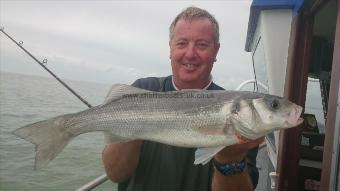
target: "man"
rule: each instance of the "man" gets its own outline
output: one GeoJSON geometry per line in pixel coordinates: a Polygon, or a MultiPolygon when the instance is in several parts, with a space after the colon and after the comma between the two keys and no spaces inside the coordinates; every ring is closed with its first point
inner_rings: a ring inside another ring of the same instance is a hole
{"type": "MultiPolygon", "coordinates": [[[[257,150],[256,146],[264,140],[260,139],[252,142],[227,147],[215,155],[213,161],[205,165],[193,165],[195,148],[181,148],[153,142],[138,140],[126,143],[114,144],[107,145],[103,152],[103,161],[106,172],[109,178],[115,182],[119,182],[119,191],[127,190],[132,191],[142,190],[151,191],[173,191],[182,190],[186,191],[231,190],[251,190],[257,185],[258,173],[255,164],[257,150]],[[222,171],[226,166],[229,170],[226,172],[222,171]],[[253,147],[254,149],[248,153],[253,147]]],[[[154,91],[170,91],[186,89],[198,89],[219,90],[223,89],[212,82],[211,71],[214,63],[220,46],[219,41],[219,27],[215,18],[206,11],[202,9],[194,7],[189,7],[179,14],[172,23],[170,27],[170,57],[173,75],[163,78],[146,78],[137,80],[133,85],[137,87],[154,91]]]]}

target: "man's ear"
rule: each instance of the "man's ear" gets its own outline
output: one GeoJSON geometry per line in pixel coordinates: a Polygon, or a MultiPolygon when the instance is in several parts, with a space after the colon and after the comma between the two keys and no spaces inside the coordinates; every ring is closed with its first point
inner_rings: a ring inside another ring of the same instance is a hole
{"type": "Polygon", "coordinates": [[[218,61],[217,60],[216,58],[220,47],[220,43],[219,43],[215,45],[215,57],[214,62],[218,61]]]}
{"type": "Polygon", "coordinates": [[[169,53],[169,58],[170,60],[172,55],[171,46],[171,41],[170,39],[169,43],[170,55],[169,53]]]}
{"type": "Polygon", "coordinates": [[[216,51],[216,55],[214,56],[217,56],[218,50],[219,52],[220,44],[221,43],[217,43],[215,46],[215,47],[217,50],[216,51]]]}

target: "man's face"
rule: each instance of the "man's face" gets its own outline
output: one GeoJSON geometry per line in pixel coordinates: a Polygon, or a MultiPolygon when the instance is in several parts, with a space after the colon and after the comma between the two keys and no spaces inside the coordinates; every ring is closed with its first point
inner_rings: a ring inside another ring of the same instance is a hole
{"type": "Polygon", "coordinates": [[[187,21],[183,19],[179,19],[174,29],[172,38],[170,42],[170,55],[172,70],[176,85],[181,89],[190,88],[201,88],[207,85],[216,55],[219,49],[219,44],[215,43],[213,26],[207,18],[200,19],[194,19],[190,21],[187,21]]]}

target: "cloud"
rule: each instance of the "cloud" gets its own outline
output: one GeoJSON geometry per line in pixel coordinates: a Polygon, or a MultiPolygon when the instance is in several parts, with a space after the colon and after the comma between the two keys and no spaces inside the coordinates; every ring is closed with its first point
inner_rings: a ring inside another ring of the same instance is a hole
{"type": "MultiPolygon", "coordinates": [[[[169,75],[171,71],[169,58],[168,35],[168,28],[173,18],[187,6],[195,5],[206,9],[215,15],[220,24],[221,48],[213,72],[214,80],[226,87],[236,87],[238,82],[252,77],[252,67],[250,54],[244,52],[250,1],[124,1],[32,1],[1,1],[0,12],[0,20],[6,31],[18,40],[23,40],[25,47],[40,59],[47,58],[49,67],[67,78],[78,80],[94,81],[108,83],[130,83],[140,77],[169,75]]],[[[28,58],[0,34],[1,52],[1,69],[40,75],[42,72],[35,71],[37,66],[27,69],[28,58]]]]}

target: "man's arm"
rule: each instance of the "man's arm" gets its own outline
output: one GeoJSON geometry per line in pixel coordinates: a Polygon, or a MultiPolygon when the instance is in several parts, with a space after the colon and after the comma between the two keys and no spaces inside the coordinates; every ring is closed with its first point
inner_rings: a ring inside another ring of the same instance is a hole
{"type": "MultiPolygon", "coordinates": [[[[138,140],[124,143],[112,144],[108,144],[104,149],[102,154],[102,158],[105,170],[108,177],[114,182],[120,183],[126,180],[132,176],[136,169],[138,165],[141,151],[141,147],[143,142],[144,141],[138,140]]],[[[152,77],[148,78],[144,78],[136,80],[131,86],[147,90],[153,91],[157,91],[163,86],[164,78],[159,78],[152,77]]],[[[110,136],[106,136],[106,139],[111,139],[110,136]]],[[[108,143],[111,140],[107,140],[108,143]]]]}
{"type": "Polygon", "coordinates": [[[122,182],[130,177],[134,172],[138,165],[141,148],[143,141],[139,140],[129,142],[125,143],[111,144],[106,145],[104,149],[102,154],[102,158],[104,166],[106,173],[110,180],[114,182],[122,182]]]}
{"type": "MultiPolygon", "coordinates": [[[[212,183],[212,191],[226,191],[224,190],[233,191],[249,191],[253,190],[253,186],[247,170],[245,170],[239,174],[233,175],[222,175],[219,171],[215,170],[214,171],[212,183]]],[[[242,144],[235,145],[227,147],[214,156],[214,160],[221,164],[225,164],[237,162],[242,161],[246,157],[248,150],[249,150],[257,146],[263,142],[263,138],[257,140],[242,144]]]]}

